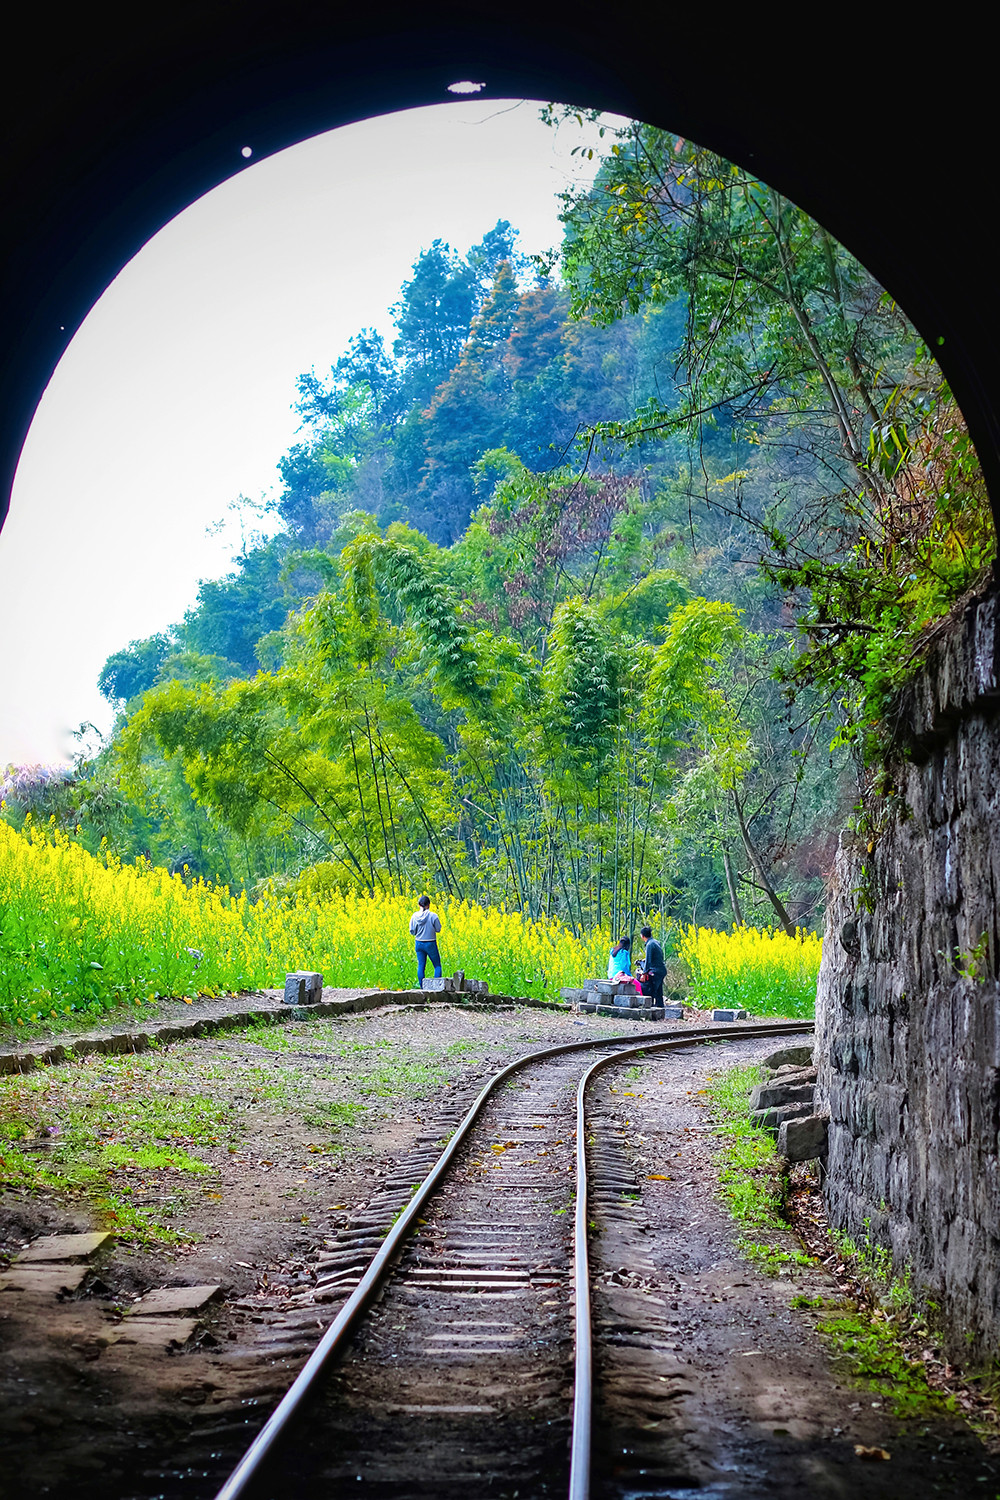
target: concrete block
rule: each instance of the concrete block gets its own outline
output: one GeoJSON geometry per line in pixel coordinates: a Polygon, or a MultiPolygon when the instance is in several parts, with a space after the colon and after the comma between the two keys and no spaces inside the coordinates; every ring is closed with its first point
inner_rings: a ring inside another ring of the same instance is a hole
{"type": "Polygon", "coordinates": [[[675,1020],[679,1020],[683,1018],[684,1010],[681,1005],[669,1005],[655,1008],[662,1011],[660,1019],[675,1020]]]}
{"type": "Polygon", "coordinates": [[[0,1291],[7,1291],[53,1295],[78,1289],[88,1272],[88,1266],[80,1264],[34,1265],[16,1266],[0,1275],[0,1291]]]}
{"type": "Polygon", "coordinates": [[[323,979],[321,974],[309,971],[293,971],[286,975],[283,997],[284,1004],[299,1005],[319,1003],[322,999],[323,979]]]}
{"type": "Polygon", "coordinates": [[[779,1130],[777,1146],[778,1154],[793,1162],[825,1157],[827,1153],[829,1120],[825,1115],[808,1115],[801,1118],[784,1121],[779,1130]]]}
{"type": "Polygon", "coordinates": [[[179,1313],[189,1313],[199,1310],[219,1295],[222,1288],[218,1285],[195,1285],[153,1289],[140,1298],[129,1311],[127,1316],[165,1315],[179,1313]]]}
{"type": "Polygon", "coordinates": [[[719,1022],[734,1022],[746,1019],[749,1013],[744,1009],[723,1009],[717,1008],[712,1011],[711,1016],[711,1020],[719,1022]]]}
{"type": "Polygon", "coordinates": [[[16,1264],[67,1261],[90,1256],[111,1236],[108,1232],[47,1235],[38,1238],[16,1257],[16,1264]]]}

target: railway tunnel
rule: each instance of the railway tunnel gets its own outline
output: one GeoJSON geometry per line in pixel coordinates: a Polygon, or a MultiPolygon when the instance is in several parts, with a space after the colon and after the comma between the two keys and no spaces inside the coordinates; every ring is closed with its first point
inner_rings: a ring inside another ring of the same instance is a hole
{"type": "MultiPolygon", "coordinates": [[[[977,58],[964,28],[904,35],[890,16],[829,28],[807,41],[799,18],[717,20],[673,12],[624,24],[606,4],[559,2],[548,7],[429,4],[419,14],[390,3],[369,14],[338,7],[211,4],[118,23],[92,14],[27,19],[7,105],[10,119],[5,157],[3,440],[3,507],[33,410],[61,354],[93,303],[129,258],[168,219],[244,165],[326,129],[375,114],[443,101],[456,79],[483,80],[486,96],[568,99],[645,120],[685,134],[749,165],[833,232],[897,298],[937,356],[969,424],[998,511],[1000,492],[1000,323],[991,217],[992,143],[985,47],[977,58]]],[[[996,970],[1000,925],[1000,839],[997,815],[1000,683],[995,592],[986,592],[947,622],[904,704],[906,754],[894,774],[898,794],[874,835],[843,844],[821,985],[820,1084],[832,1116],[828,1198],[834,1223],[853,1233],[866,1223],[937,1299],[959,1345],[1000,1353],[1000,1028],[996,970]]]]}

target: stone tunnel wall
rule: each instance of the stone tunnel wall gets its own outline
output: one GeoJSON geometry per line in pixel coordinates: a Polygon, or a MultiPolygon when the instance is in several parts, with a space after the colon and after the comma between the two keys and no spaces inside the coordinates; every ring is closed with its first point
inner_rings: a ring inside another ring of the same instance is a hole
{"type": "Polygon", "coordinates": [[[934,1303],[953,1356],[1000,1356],[1000,988],[997,981],[1000,929],[1000,610],[996,592],[973,603],[932,642],[925,670],[901,704],[901,732],[909,751],[895,769],[895,789],[875,830],[842,837],[829,909],[818,1002],[819,1107],[830,1109],[830,1137],[826,1196],[832,1224],[859,1242],[884,1245],[922,1297],[934,1303]]]}

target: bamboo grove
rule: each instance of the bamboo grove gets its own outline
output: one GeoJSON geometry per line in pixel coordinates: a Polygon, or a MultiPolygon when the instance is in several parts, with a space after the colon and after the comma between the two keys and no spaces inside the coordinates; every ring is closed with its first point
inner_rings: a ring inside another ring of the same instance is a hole
{"type": "MultiPolygon", "coordinates": [[[[628,932],[671,896],[662,879],[678,819],[677,799],[699,761],[711,752],[721,785],[738,786],[750,752],[721,683],[747,641],[732,604],[689,597],[670,575],[646,577],[642,589],[572,591],[574,561],[593,575],[593,535],[576,558],[562,558],[562,586],[538,577],[550,594],[547,619],[532,633],[481,625],[450,554],[397,524],[385,533],[368,526],[326,568],[326,584],[281,632],[280,666],[228,684],[169,681],[150,691],[121,734],[120,753],[136,796],[151,752],[179,758],[195,798],[246,840],[271,839],[298,851],[300,889],[367,889],[396,894],[427,883],[455,898],[510,904],[533,918],[559,916],[577,933],[602,925],[628,932]],[[641,629],[642,606],[675,599],[652,632],[641,629]]],[[[579,481],[578,496],[553,502],[549,490],[510,462],[479,522],[481,543],[498,517],[523,523],[491,540],[509,554],[518,549],[527,510],[538,551],[539,531],[562,523],[573,502],[611,536],[616,518],[628,517],[628,496],[599,481],[579,481]]]]}

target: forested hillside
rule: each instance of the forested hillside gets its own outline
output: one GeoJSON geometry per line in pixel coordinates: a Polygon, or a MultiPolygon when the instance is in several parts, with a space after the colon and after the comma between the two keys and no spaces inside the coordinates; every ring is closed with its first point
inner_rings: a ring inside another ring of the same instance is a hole
{"type": "Polygon", "coordinates": [[[608,151],[591,191],[563,202],[565,237],[559,262],[531,265],[518,254],[516,229],[501,221],[463,257],[438,240],[420,253],[394,307],[393,345],[363,328],[324,374],[302,374],[296,391],[302,438],[280,461],[275,535],[247,546],[228,579],[201,583],[197,605],[173,630],[126,646],[107,661],[99,685],[120,713],[112,743],[68,777],[8,778],[7,818],[51,816],[85,843],[248,889],[403,891],[416,885],[563,919],[577,932],[602,924],[630,932],[647,912],[684,920],[816,925],[836,839],[890,730],[887,709],[927,630],[982,576],[994,544],[976,459],[933,359],[898,308],[854,260],[805,214],[731,164],[665,133],[634,125],[608,137],[608,151]]]}

